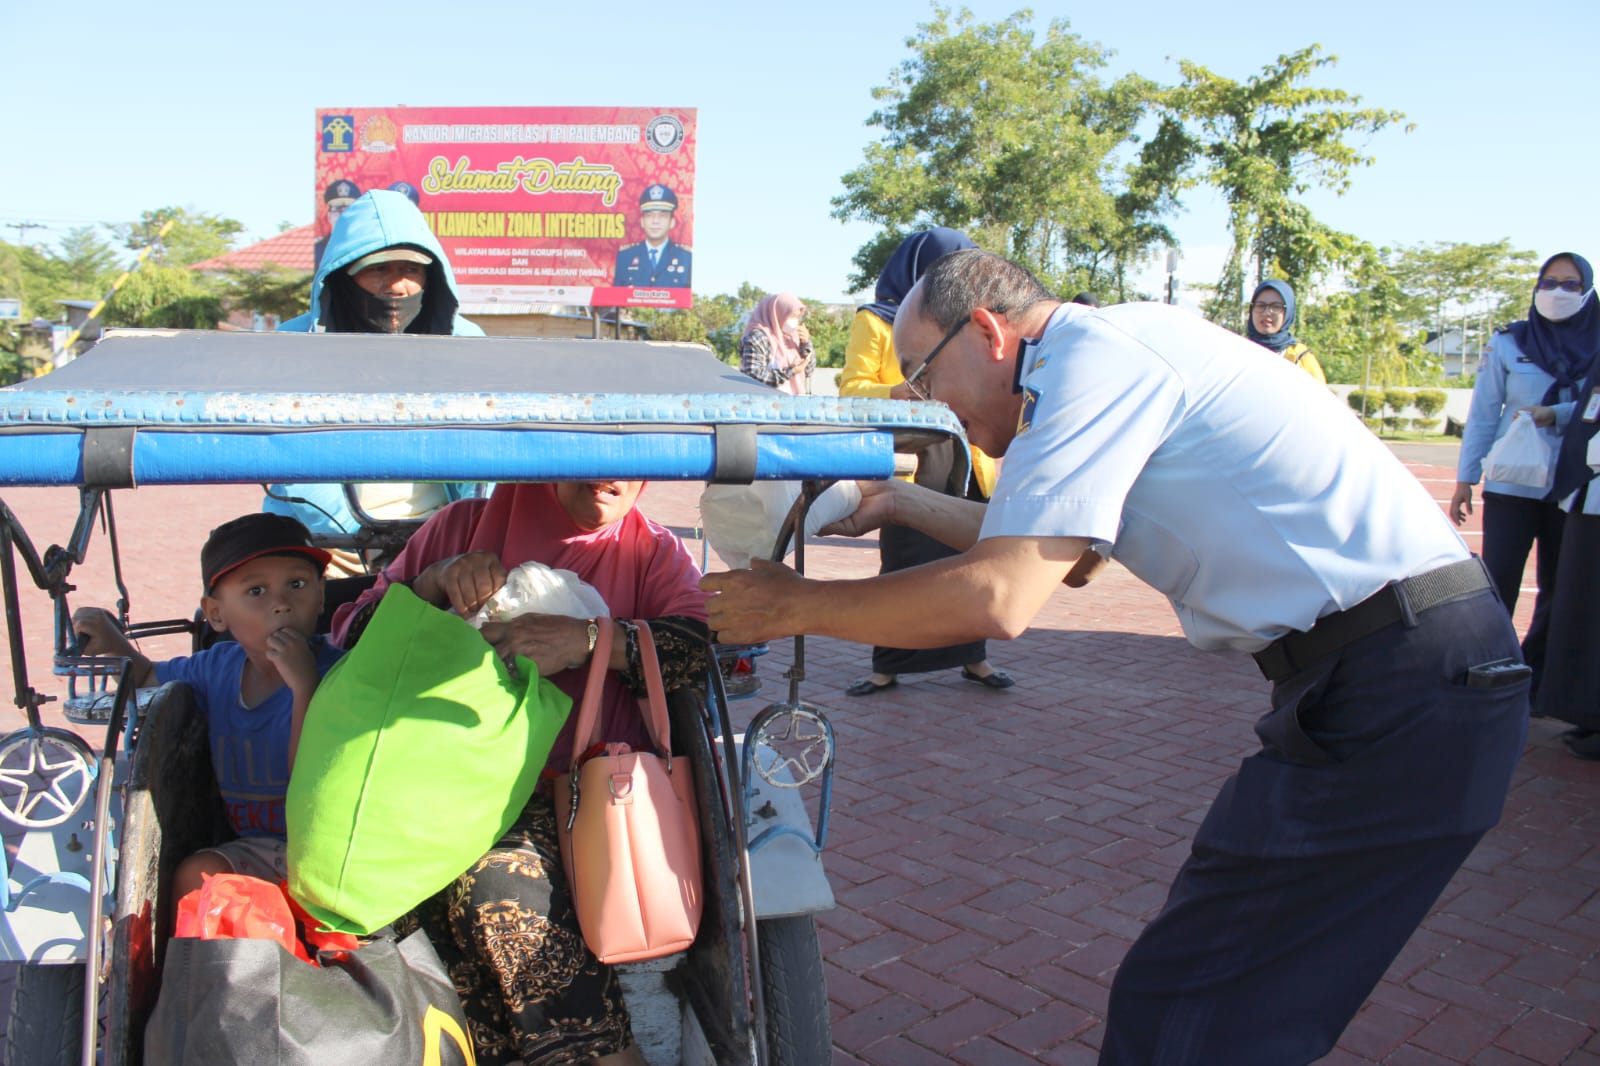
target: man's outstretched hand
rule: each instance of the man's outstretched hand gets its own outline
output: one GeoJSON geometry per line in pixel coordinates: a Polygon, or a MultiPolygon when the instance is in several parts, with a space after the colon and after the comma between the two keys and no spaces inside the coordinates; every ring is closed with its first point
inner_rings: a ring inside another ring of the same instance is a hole
{"type": "Polygon", "coordinates": [[[883,481],[857,481],[862,496],[860,502],[851,514],[818,530],[821,535],[838,535],[856,537],[891,524],[893,516],[893,492],[896,484],[893,480],[883,481]]]}
{"type": "Polygon", "coordinates": [[[798,627],[792,601],[805,581],[789,567],[757,558],[752,560],[750,569],[715,573],[705,576],[700,583],[700,588],[714,594],[708,603],[708,624],[720,644],[753,644],[796,634],[798,627]]]}

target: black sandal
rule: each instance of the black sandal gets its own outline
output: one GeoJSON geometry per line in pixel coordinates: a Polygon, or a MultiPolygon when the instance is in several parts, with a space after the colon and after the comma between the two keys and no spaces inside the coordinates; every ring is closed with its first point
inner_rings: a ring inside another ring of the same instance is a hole
{"type": "Polygon", "coordinates": [[[848,696],[857,697],[867,696],[897,686],[898,678],[892,678],[888,682],[880,684],[868,677],[860,680],[848,686],[844,691],[848,696]]]}
{"type": "Polygon", "coordinates": [[[1563,738],[1563,742],[1570,753],[1578,758],[1594,761],[1600,760],[1600,732],[1584,730],[1577,735],[1568,735],[1563,738]]]}
{"type": "Polygon", "coordinates": [[[961,669],[961,676],[965,680],[977,683],[993,689],[1006,689],[1015,685],[1015,679],[1008,673],[1002,670],[995,669],[989,675],[978,675],[963,665],[961,669]]]}

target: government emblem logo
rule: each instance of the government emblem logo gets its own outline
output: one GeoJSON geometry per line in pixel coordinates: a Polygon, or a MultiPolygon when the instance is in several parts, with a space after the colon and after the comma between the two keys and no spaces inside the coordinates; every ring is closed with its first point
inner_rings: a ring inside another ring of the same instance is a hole
{"type": "Polygon", "coordinates": [[[1037,389],[1027,386],[1023,388],[1024,399],[1020,413],[1017,428],[1017,434],[1025,433],[1031,426],[1039,399],[1041,394],[1037,389]]]}
{"type": "Polygon", "coordinates": [[[321,151],[325,153],[349,152],[354,149],[353,136],[356,132],[352,115],[323,115],[321,121],[321,151]]]}
{"type": "Polygon", "coordinates": [[[684,138],[684,128],[682,122],[674,115],[659,115],[652,119],[646,127],[646,143],[650,149],[660,154],[669,154],[674,152],[682,145],[684,138]]]}
{"type": "Polygon", "coordinates": [[[398,129],[395,123],[385,115],[377,115],[368,118],[361,128],[360,137],[361,148],[367,152],[380,153],[394,151],[397,147],[398,129]]]}

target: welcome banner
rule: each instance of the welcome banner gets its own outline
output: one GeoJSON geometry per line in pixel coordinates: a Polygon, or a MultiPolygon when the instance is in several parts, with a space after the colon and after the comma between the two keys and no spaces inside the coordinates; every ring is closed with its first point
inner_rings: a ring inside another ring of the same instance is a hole
{"type": "Polygon", "coordinates": [[[343,108],[317,111],[316,212],[319,251],[340,211],[354,198],[375,188],[401,191],[416,203],[449,256],[463,304],[549,303],[611,307],[690,307],[692,294],[696,111],[691,108],[343,108]]]}

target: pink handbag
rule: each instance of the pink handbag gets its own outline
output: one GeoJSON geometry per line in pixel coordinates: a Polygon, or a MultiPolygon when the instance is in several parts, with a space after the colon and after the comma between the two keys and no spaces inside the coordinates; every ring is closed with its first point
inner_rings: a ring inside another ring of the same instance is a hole
{"type": "Polygon", "coordinates": [[[559,840],[570,891],[585,942],[601,962],[614,963],[656,958],[689,948],[695,937],[704,904],[698,811],[691,767],[686,759],[671,756],[670,729],[658,658],[648,624],[637,623],[641,671],[646,679],[647,699],[639,701],[655,751],[634,751],[624,744],[609,743],[587,760],[582,757],[599,742],[601,697],[615,626],[601,625],[577,722],[570,775],[555,780],[555,802],[559,840]]]}

